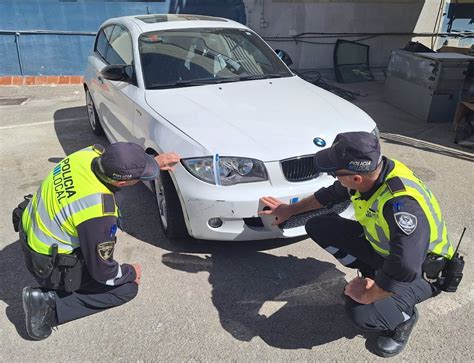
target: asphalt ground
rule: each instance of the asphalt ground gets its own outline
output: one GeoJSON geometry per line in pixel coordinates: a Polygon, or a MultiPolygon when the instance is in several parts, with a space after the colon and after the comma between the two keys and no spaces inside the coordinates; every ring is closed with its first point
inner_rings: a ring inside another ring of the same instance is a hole
{"type": "MultiPolygon", "coordinates": [[[[120,234],[115,256],[118,261],[142,263],[143,275],[138,297],[126,305],[60,326],[46,341],[30,341],[26,334],[21,298],[22,287],[35,284],[24,265],[18,239],[11,226],[11,211],[26,193],[34,192],[55,163],[68,154],[93,143],[108,144],[105,139],[93,135],[88,126],[83,92],[81,86],[0,87],[0,100],[27,97],[23,104],[0,106],[0,189],[3,200],[0,221],[0,309],[0,361],[318,361],[376,361],[380,359],[371,352],[372,336],[365,337],[352,327],[344,314],[342,292],[345,282],[355,277],[355,272],[344,268],[309,239],[230,243],[226,242],[190,241],[172,243],[165,238],[158,223],[157,209],[152,193],[142,184],[121,191],[124,201],[122,209],[126,220],[125,231],[120,234]]],[[[457,241],[464,226],[468,227],[460,250],[467,260],[463,280],[457,293],[444,293],[419,305],[420,318],[406,350],[391,361],[474,361],[471,335],[473,320],[473,192],[474,174],[472,150],[460,148],[452,144],[454,133],[449,124],[429,124],[421,122],[383,102],[383,84],[375,82],[349,86],[368,95],[355,102],[373,117],[380,127],[383,153],[407,164],[429,185],[441,204],[452,241],[457,241]]]]}

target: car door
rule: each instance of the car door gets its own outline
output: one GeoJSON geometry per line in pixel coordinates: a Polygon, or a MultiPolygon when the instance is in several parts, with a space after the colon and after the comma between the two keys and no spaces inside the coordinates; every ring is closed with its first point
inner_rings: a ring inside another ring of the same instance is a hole
{"type": "Polygon", "coordinates": [[[104,104],[104,94],[109,92],[107,87],[104,83],[104,80],[100,73],[103,68],[108,65],[106,59],[107,51],[109,47],[109,41],[115,25],[109,25],[99,30],[96,39],[94,47],[94,52],[88,58],[88,66],[85,73],[85,77],[88,81],[88,87],[92,98],[101,121],[101,124],[108,138],[110,139],[110,133],[108,125],[104,116],[107,112],[106,107],[104,104]]]}
{"type": "MultiPolygon", "coordinates": [[[[137,91],[136,81],[114,81],[103,79],[102,80],[105,89],[102,93],[104,106],[103,118],[110,134],[112,141],[135,141],[133,127],[134,108],[137,91]]],[[[110,37],[106,57],[106,62],[110,65],[131,65],[134,73],[133,58],[132,41],[129,31],[123,26],[119,25],[115,25],[110,37]]]]}

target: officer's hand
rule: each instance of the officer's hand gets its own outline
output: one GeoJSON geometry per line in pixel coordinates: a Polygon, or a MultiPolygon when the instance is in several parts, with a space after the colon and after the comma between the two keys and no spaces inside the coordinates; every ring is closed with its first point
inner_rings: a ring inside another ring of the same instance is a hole
{"type": "Polygon", "coordinates": [[[348,296],[352,299],[357,302],[362,303],[364,295],[369,288],[374,284],[373,280],[360,277],[357,277],[352,280],[346,285],[344,290],[344,294],[348,296]]]}
{"type": "Polygon", "coordinates": [[[155,159],[159,166],[161,170],[174,170],[173,166],[180,161],[181,157],[177,154],[173,152],[169,152],[171,153],[165,153],[155,156],[155,159]]]}
{"type": "Polygon", "coordinates": [[[292,215],[289,205],[284,203],[276,198],[269,196],[260,198],[260,201],[267,207],[270,209],[263,210],[257,213],[260,215],[271,215],[276,217],[272,225],[277,225],[284,222],[289,219],[292,215]]]}
{"type": "Polygon", "coordinates": [[[133,268],[134,267],[136,274],[136,278],[134,282],[138,284],[136,285],[139,285],[141,281],[141,268],[140,264],[132,264],[133,268]]]}

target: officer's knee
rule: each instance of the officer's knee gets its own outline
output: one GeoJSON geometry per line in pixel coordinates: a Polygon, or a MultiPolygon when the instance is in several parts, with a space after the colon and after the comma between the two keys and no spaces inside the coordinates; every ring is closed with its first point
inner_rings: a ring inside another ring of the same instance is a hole
{"type": "Polygon", "coordinates": [[[366,317],[354,311],[356,309],[352,309],[349,313],[349,317],[353,325],[360,330],[366,330],[366,324],[367,320],[366,317]]]}
{"type": "Polygon", "coordinates": [[[375,328],[371,323],[371,307],[368,305],[360,305],[350,304],[348,307],[346,304],[346,311],[351,322],[354,326],[360,330],[365,331],[369,331],[375,328]]]}
{"type": "Polygon", "coordinates": [[[137,296],[138,292],[138,285],[134,282],[133,282],[122,285],[119,290],[115,292],[115,296],[116,296],[119,302],[117,305],[121,305],[126,303],[132,300],[137,296]]]}
{"type": "Polygon", "coordinates": [[[305,230],[309,237],[319,245],[324,248],[328,246],[324,223],[322,223],[322,218],[318,217],[314,217],[308,221],[305,225],[305,230]]]}

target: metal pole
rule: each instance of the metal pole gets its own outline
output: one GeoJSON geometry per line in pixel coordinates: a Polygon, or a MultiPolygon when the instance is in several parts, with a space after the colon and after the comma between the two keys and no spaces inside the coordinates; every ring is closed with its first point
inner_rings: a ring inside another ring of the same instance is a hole
{"type": "Polygon", "coordinates": [[[15,34],[15,39],[17,54],[19,65],[20,71],[20,75],[24,77],[23,68],[21,54],[20,50],[19,41],[21,33],[17,32],[15,34]]]}

